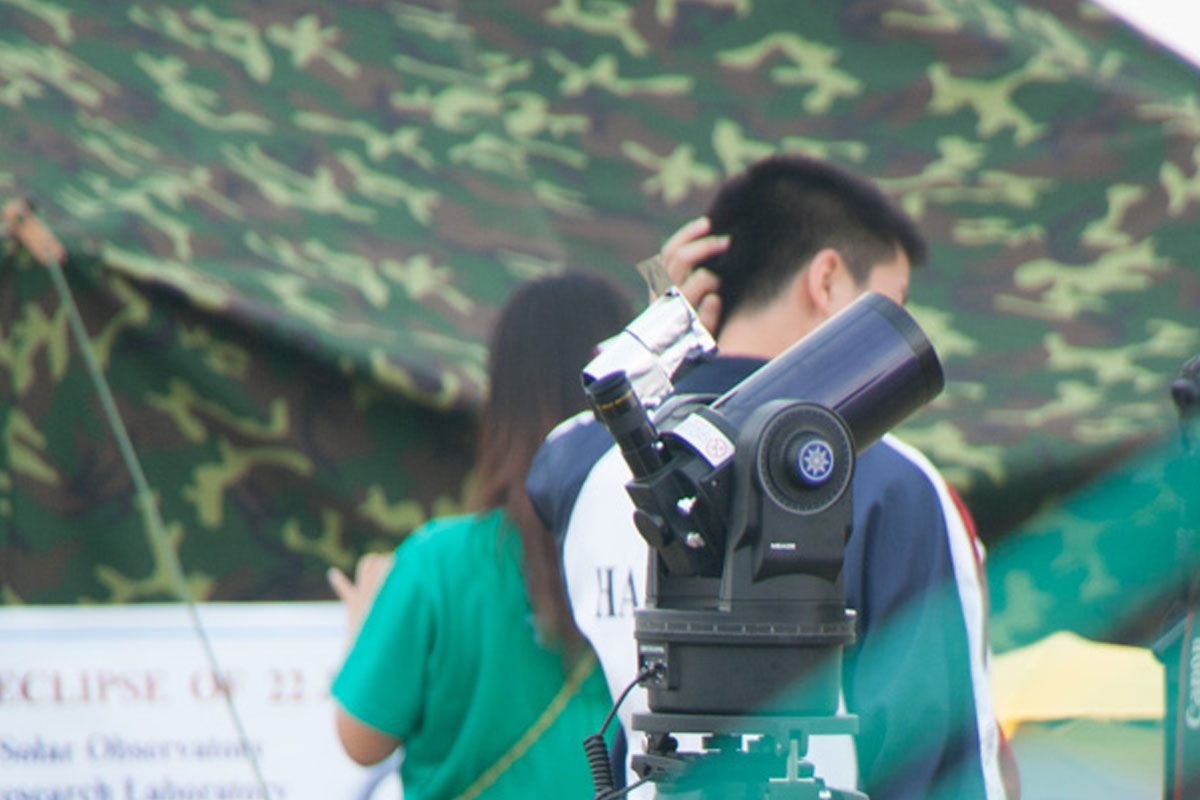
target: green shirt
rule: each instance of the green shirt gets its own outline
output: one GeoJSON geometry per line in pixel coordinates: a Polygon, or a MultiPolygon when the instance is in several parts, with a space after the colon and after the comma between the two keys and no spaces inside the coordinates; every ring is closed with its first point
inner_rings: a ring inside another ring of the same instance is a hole
{"type": "MultiPolygon", "coordinates": [[[[403,739],[404,755],[400,770],[406,800],[448,800],[459,795],[503,757],[542,717],[567,681],[561,652],[541,646],[523,581],[520,536],[500,510],[480,515],[434,520],[399,545],[394,563],[332,688],[333,694],[346,711],[366,724],[403,739]]],[[[585,736],[598,730],[612,703],[600,669],[594,667],[549,727],[477,797],[493,800],[537,797],[590,798],[594,792],[582,743],[585,736]]]]}

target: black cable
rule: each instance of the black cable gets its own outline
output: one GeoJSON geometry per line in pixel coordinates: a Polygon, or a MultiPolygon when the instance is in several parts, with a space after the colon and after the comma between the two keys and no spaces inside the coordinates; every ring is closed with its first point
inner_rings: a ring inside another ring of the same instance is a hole
{"type": "Polygon", "coordinates": [[[608,727],[620,706],[634,687],[644,680],[661,673],[663,666],[660,661],[655,663],[641,670],[633,680],[627,686],[615,702],[601,727],[599,732],[602,736],[608,727]]]}
{"type": "Polygon", "coordinates": [[[587,736],[584,741],[584,747],[592,775],[595,792],[592,800],[616,800],[646,782],[646,778],[620,790],[615,790],[615,780],[604,735],[619,708],[633,688],[642,681],[661,672],[663,668],[662,662],[656,662],[639,672],[635,678],[628,684],[614,703],[598,733],[587,736]]]}
{"type": "Polygon", "coordinates": [[[595,791],[593,800],[605,797],[615,788],[615,780],[607,746],[602,735],[597,733],[587,736],[584,741],[584,747],[592,777],[595,791]]]}

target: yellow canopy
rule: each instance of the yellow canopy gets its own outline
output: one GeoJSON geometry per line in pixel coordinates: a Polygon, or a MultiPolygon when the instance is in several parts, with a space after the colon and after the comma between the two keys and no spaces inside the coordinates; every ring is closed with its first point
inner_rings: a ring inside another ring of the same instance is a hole
{"type": "Polygon", "coordinates": [[[1125,719],[1161,719],[1164,713],[1164,668],[1148,649],[1093,642],[1068,631],[1059,631],[1031,645],[1004,653],[993,658],[992,687],[997,717],[1006,734],[1010,736],[1021,722],[1081,718],[1125,719]]]}

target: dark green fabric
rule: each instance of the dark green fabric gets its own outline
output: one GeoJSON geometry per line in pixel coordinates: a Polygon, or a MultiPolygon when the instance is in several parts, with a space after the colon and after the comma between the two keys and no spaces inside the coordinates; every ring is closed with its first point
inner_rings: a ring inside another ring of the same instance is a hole
{"type": "Polygon", "coordinates": [[[991,551],[989,562],[993,647],[999,651],[1033,643],[1057,630],[1072,630],[1088,638],[1149,646],[1183,615],[1184,581],[1200,564],[1200,419],[1185,428],[1187,438],[1177,435],[1144,449],[1108,473],[1029,520],[991,551]]]}

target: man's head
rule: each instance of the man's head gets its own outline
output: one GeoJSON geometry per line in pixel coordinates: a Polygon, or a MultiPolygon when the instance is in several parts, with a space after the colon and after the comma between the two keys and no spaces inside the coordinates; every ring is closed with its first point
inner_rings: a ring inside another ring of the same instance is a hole
{"type": "Polygon", "coordinates": [[[912,219],[890,202],[874,184],[825,162],[801,156],[774,156],[758,162],[723,185],[707,212],[712,234],[730,236],[729,248],[704,266],[719,276],[722,319],[717,341],[724,352],[772,357],[866,290],[875,290],[902,304],[907,296],[910,268],[925,261],[925,244],[912,219]]]}

